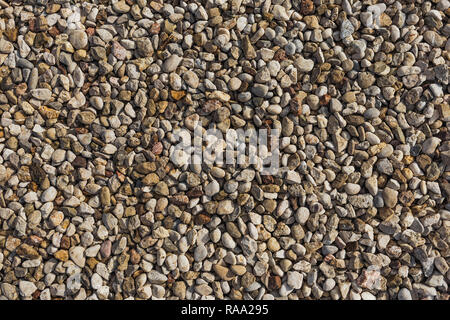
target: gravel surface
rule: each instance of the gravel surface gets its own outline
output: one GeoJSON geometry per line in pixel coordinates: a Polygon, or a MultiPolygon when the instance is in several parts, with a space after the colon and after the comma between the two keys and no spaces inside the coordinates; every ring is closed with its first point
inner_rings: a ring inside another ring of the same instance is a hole
{"type": "Polygon", "coordinates": [[[157,1],[145,0],[79,1],[57,0],[0,1],[0,299],[88,299],[319,299],[382,300],[449,299],[450,264],[450,111],[449,102],[450,0],[257,0],[157,1]],[[174,151],[176,129],[183,129],[188,142],[192,140],[195,121],[226,134],[231,129],[279,129],[279,171],[264,176],[256,164],[187,163],[186,153],[174,151]]]}

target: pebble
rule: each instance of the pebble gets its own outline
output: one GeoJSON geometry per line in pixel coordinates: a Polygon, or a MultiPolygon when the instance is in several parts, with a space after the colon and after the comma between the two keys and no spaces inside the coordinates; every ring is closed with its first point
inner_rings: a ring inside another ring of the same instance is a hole
{"type": "Polygon", "coordinates": [[[30,91],[31,95],[35,98],[39,100],[46,101],[50,99],[52,95],[52,93],[49,89],[45,89],[39,88],[38,89],[34,89],[30,91]]]}
{"type": "Polygon", "coordinates": [[[86,33],[82,30],[73,30],[70,35],[69,39],[71,44],[72,44],[75,49],[81,49],[85,48],[88,44],[88,37],[86,33]]]}
{"type": "Polygon", "coordinates": [[[214,180],[208,184],[205,188],[205,193],[206,195],[211,197],[216,194],[219,193],[220,189],[220,187],[219,183],[215,180],[214,180]]]}
{"type": "Polygon", "coordinates": [[[77,247],[74,247],[69,250],[69,254],[70,258],[74,263],[80,267],[84,267],[86,260],[84,256],[84,252],[85,250],[84,248],[80,246],[75,246],[77,247]]]}
{"type": "Polygon", "coordinates": [[[431,137],[424,141],[422,145],[422,152],[429,155],[434,153],[437,147],[441,141],[442,140],[436,137],[431,137]]]}
{"type": "Polygon", "coordinates": [[[222,215],[228,215],[234,212],[234,206],[232,201],[230,200],[224,200],[218,203],[217,214],[222,215]]]}
{"type": "Polygon", "coordinates": [[[20,280],[18,284],[21,296],[28,297],[30,297],[37,289],[36,285],[33,282],[20,280]]]}
{"type": "Polygon", "coordinates": [[[354,28],[352,23],[348,20],[344,20],[341,25],[340,32],[340,36],[343,40],[344,39],[352,35],[354,31],[354,28]]]}
{"type": "Polygon", "coordinates": [[[57,189],[52,186],[49,187],[49,188],[42,193],[41,197],[41,201],[44,202],[51,202],[56,198],[57,194],[57,189]]]}
{"type": "Polygon", "coordinates": [[[413,300],[410,291],[406,288],[402,288],[398,293],[398,300],[413,300]]]}
{"type": "Polygon", "coordinates": [[[2,86],[0,96],[0,299],[82,300],[197,299],[242,300],[278,299],[357,300],[401,300],[424,299],[448,300],[448,242],[445,228],[449,219],[449,126],[448,17],[449,1],[283,1],[137,1],[51,2],[35,1],[0,4],[0,75],[2,86]],[[212,131],[252,140],[252,130],[269,129],[273,145],[250,146],[240,161],[219,161],[221,152],[237,144],[217,138],[209,143],[195,135],[212,131]],[[211,154],[191,154],[211,147],[211,154]]]}
{"type": "Polygon", "coordinates": [[[303,275],[300,273],[296,271],[289,271],[287,275],[287,284],[291,287],[296,290],[301,289],[303,281],[303,275]]]}
{"type": "Polygon", "coordinates": [[[398,191],[394,190],[390,188],[384,188],[383,192],[383,196],[384,204],[390,208],[394,208],[397,203],[398,199],[398,191]]]}
{"type": "Polygon", "coordinates": [[[285,21],[289,20],[289,17],[287,13],[286,14],[286,10],[283,6],[279,5],[274,5],[271,13],[272,13],[274,18],[278,20],[282,20],[285,21]]]}
{"type": "Polygon", "coordinates": [[[171,55],[164,63],[162,67],[162,70],[165,72],[171,72],[175,71],[178,66],[182,60],[182,57],[180,57],[176,55],[171,55]]]}
{"type": "Polygon", "coordinates": [[[303,72],[305,73],[309,72],[314,68],[314,64],[313,60],[309,59],[304,59],[303,57],[299,57],[296,61],[295,59],[295,64],[299,72],[303,72]]]}
{"type": "Polygon", "coordinates": [[[197,75],[193,72],[191,71],[187,71],[187,72],[183,74],[183,79],[186,83],[189,86],[194,89],[196,89],[199,85],[199,79],[197,75]]]}

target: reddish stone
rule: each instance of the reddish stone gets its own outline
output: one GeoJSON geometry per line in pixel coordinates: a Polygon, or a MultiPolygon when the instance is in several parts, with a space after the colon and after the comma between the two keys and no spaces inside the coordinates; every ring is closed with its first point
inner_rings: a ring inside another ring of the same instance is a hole
{"type": "Polygon", "coordinates": [[[289,104],[290,112],[298,116],[300,116],[302,113],[302,100],[300,100],[296,95],[290,102],[289,104]]]}
{"type": "Polygon", "coordinates": [[[167,281],[168,284],[171,285],[175,282],[175,280],[170,274],[166,277],[168,278],[167,281]]]}

